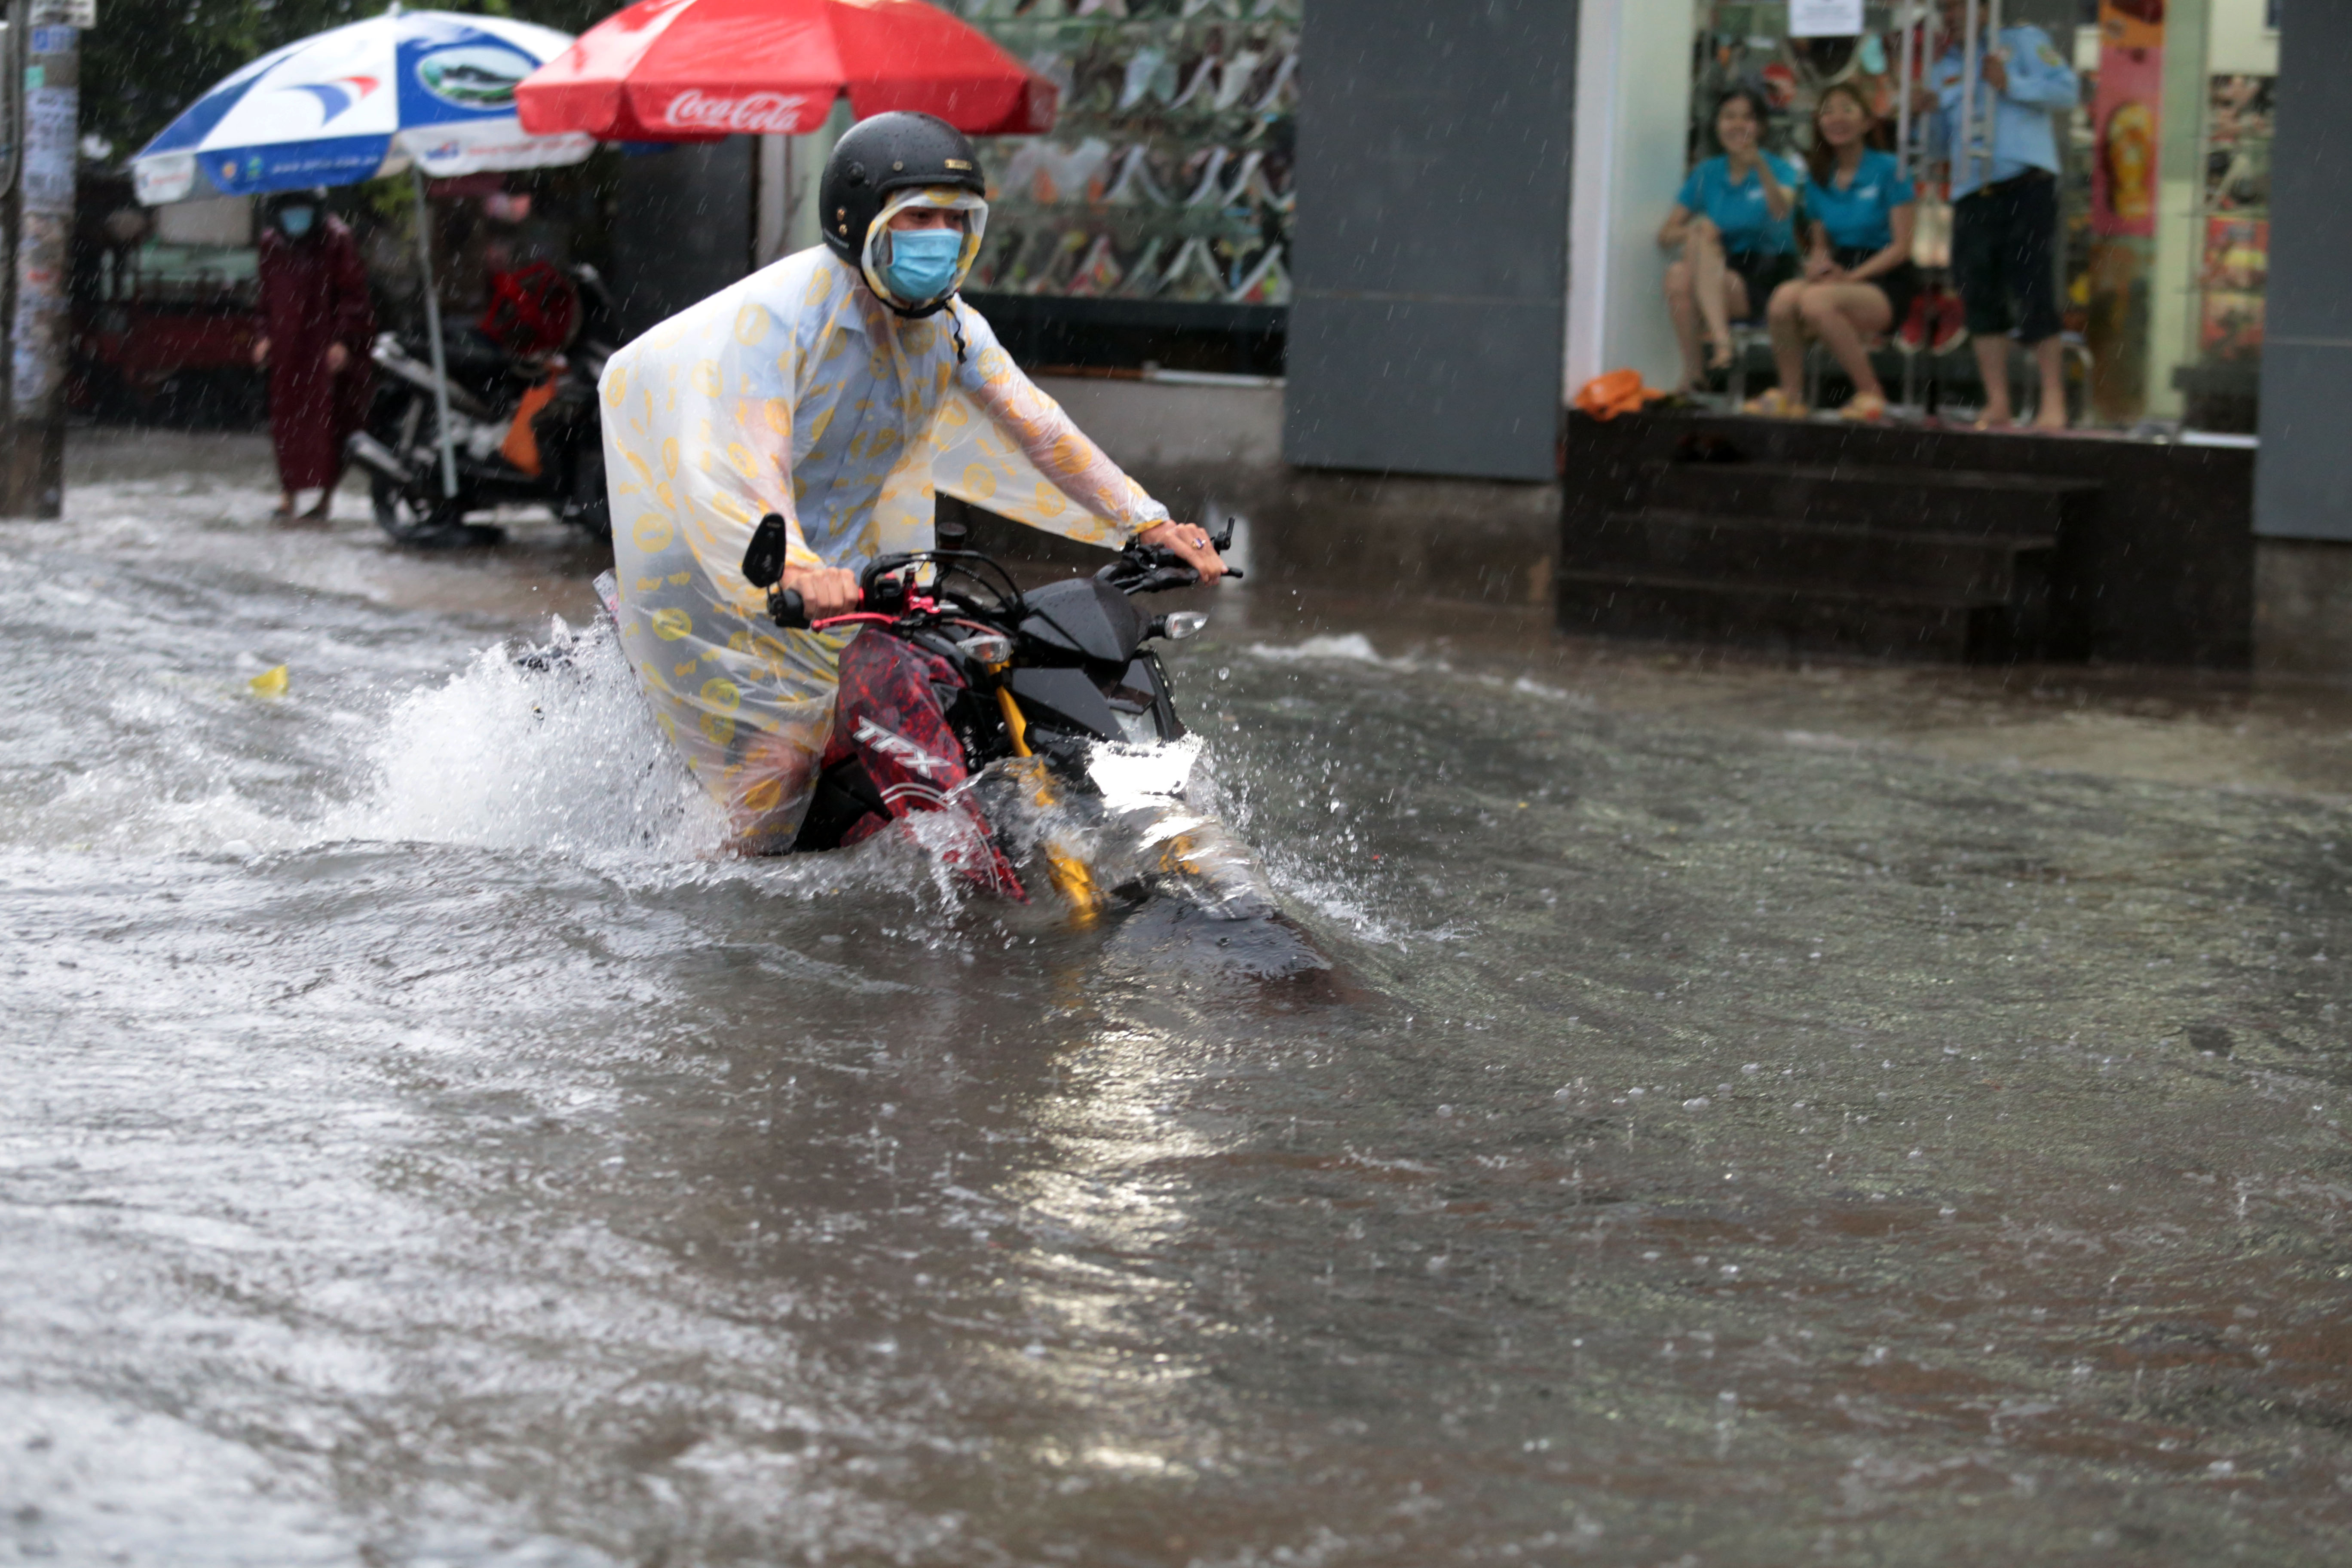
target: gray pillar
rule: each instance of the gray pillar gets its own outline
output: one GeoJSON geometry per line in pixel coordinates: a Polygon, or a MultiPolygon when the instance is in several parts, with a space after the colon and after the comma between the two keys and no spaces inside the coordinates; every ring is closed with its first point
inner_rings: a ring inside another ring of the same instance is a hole
{"type": "Polygon", "coordinates": [[[29,27],[25,47],[23,152],[16,186],[16,233],[8,438],[5,466],[0,468],[0,515],[56,519],[62,510],[65,385],[70,333],[68,279],[78,154],[79,32],[69,26],[44,25],[29,27]]]}
{"type": "Polygon", "coordinates": [[[1559,416],[1578,0],[1311,0],[1302,28],[1292,305],[1287,343],[1285,458],[1300,466],[1540,481],[1554,479],[1559,416]]]}
{"type": "Polygon", "coordinates": [[[2338,0],[2284,0],[2271,190],[2270,263],[2261,384],[2260,454],[2256,478],[2255,531],[2265,536],[2352,541],[2352,279],[2344,260],[2352,251],[2352,205],[2344,200],[2346,173],[2352,163],[2352,7],[2338,0]]]}

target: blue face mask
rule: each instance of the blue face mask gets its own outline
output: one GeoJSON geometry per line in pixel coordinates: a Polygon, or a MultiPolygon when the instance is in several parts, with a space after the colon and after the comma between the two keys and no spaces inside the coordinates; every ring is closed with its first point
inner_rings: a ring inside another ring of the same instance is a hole
{"type": "Polygon", "coordinates": [[[280,226],[289,237],[300,239],[312,229],[316,216],[315,209],[306,205],[282,209],[279,218],[280,226]]]}
{"type": "Polygon", "coordinates": [[[929,229],[891,233],[892,259],[881,275],[895,294],[908,305],[924,303],[943,296],[953,283],[965,237],[955,229],[929,229]]]}

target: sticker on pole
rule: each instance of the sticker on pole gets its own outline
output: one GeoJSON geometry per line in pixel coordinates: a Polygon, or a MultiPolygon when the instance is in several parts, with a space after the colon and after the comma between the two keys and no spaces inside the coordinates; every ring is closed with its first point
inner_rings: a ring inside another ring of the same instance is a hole
{"type": "Polygon", "coordinates": [[[1864,0],[1790,0],[1788,34],[1790,37],[1857,37],[1864,31],[1864,0]]]}
{"type": "Polygon", "coordinates": [[[24,211],[42,213],[70,213],[73,207],[78,145],[78,89],[43,86],[25,94],[25,137],[21,181],[24,211]]]}

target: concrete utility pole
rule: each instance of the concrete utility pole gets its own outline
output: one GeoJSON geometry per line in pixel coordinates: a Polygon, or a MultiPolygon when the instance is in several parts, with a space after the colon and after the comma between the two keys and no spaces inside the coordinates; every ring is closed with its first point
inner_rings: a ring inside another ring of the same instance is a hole
{"type": "Polygon", "coordinates": [[[90,0],[31,0],[15,6],[16,16],[31,19],[16,57],[22,64],[19,130],[20,163],[15,195],[16,237],[7,436],[0,464],[0,516],[57,518],[62,510],[65,389],[70,338],[69,274],[79,138],[79,26],[93,21],[90,0]]]}

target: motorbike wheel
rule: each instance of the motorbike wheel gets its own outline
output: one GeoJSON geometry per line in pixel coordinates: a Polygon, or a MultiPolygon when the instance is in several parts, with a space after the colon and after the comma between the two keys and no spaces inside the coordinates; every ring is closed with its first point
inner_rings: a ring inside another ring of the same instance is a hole
{"type": "Polygon", "coordinates": [[[462,490],[457,498],[446,499],[437,494],[437,479],[428,492],[429,499],[421,504],[415,491],[381,474],[370,475],[371,500],[378,525],[396,543],[417,548],[441,548],[493,543],[503,538],[502,531],[493,527],[467,523],[464,518],[469,500],[462,490]]]}

